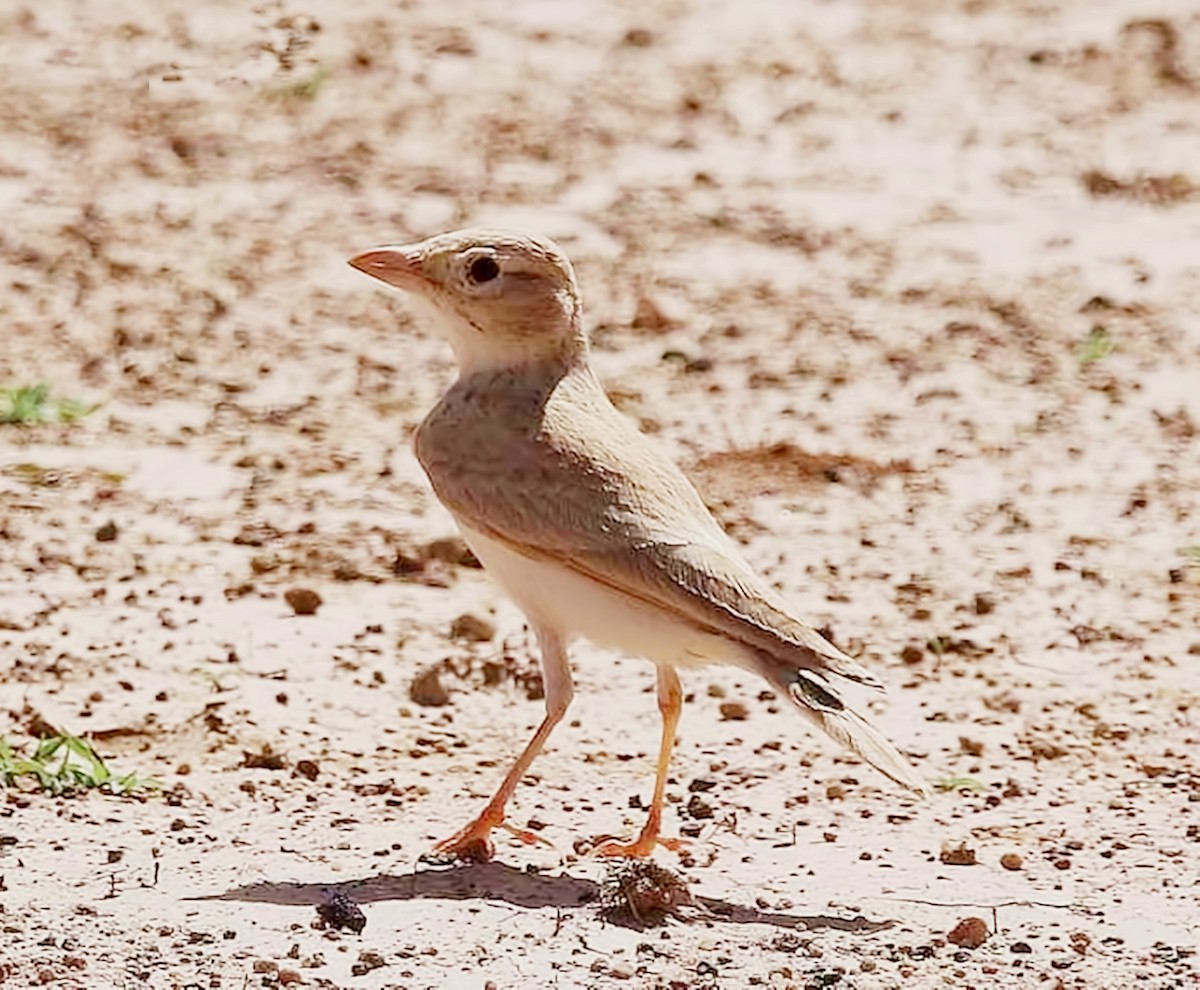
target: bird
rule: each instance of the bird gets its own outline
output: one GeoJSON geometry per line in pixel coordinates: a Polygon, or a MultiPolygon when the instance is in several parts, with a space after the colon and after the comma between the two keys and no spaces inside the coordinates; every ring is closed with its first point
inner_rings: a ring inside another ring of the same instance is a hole
{"type": "Polygon", "coordinates": [[[677,668],[723,663],[756,673],[820,729],[904,788],[925,795],[926,783],[910,763],[846,697],[851,684],[882,690],[879,679],[806,623],[752,567],[680,468],[614,406],[592,368],[577,279],[566,253],[548,238],[519,231],[481,228],[445,232],[418,242],[372,248],[349,259],[351,266],[409,295],[415,315],[450,343],[459,374],[415,432],[415,453],[434,491],[483,567],[525,614],[539,649],[545,689],[545,718],[476,819],[434,846],[434,853],[452,860],[487,861],[494,856],[493,830],[503,827],[528,842],[536,838],[506,822],[508,800],[573,700],[568,647],[577,638],[653,662],[662,727],[653,794],[645,825],[630,842],[612,838],[591,849],[594,855],[640,859],[674,842],[661,836],[665,787],[684,696],[677,668]]]}

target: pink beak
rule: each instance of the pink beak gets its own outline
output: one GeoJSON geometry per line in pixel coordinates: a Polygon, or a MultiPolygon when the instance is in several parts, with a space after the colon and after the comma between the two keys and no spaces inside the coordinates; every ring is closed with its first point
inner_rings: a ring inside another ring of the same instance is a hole
{"type": "Polygon", "coordinates": [[[410,291],[421,291],[429,286],[430,281],[423,271],[419,253],[413,246],[386,246],[365,251],[349,259],[349,264],[361,271],[399,289],[410,291]]]}

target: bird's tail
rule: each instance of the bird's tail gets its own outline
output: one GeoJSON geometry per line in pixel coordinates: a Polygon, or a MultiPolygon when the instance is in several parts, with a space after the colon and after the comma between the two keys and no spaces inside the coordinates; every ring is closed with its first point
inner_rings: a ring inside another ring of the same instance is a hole
{"type": "Polygon", "coordinates": [[[929,794],[928,785],[907,760],[869,721],[843,701],[836,689],[824,676],[811,670],[786,668],[776,661],[764,660],[762,670],[767,679],[790,698],[800,711],[829,736],[854,752],[890,779],[908,789],[922,795],[929,794]]]}

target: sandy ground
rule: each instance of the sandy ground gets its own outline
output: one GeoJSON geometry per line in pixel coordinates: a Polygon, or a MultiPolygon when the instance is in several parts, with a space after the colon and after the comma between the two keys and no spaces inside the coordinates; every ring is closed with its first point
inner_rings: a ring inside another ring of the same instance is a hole
{"type": "Polygon", "coordinates": [[[0,16],[0,388],[40,383],[101,408],[79,423],[0,429],[0,731],[19,744],[45,723],[92,736],[114,768],[157,777],[163,791],[142,801],[8,791],[0,808],[0,984],[98,988],[387,987],[1195,987],[1200,981],[1200,320],[1200,15],[1191,0],[508,1],[292,3],[14,1],[0,16]],[[659,733],[649,666],[578,646],[578,702],[511,809],[553,845],[527,847],[501,836],[497,863],[445,870],[418,862],[423,852],[473,814],[541,716],[523,617],[461,556],[409,450],[410,433],[452,375],[449,350],[411,325],[402,303],[344,265],[351,252],[468,223],[522,225],[561,239],[577,263],[599,370],[617,400],[686,465],[757,567],[892,686],[877,718],[942,792],[919,803],[819,738],[756,681],[722,669],[692,674],[670,790],[669,830],[695,836],[683,857],[662,853],[704,908],[659,928],[601,916],[602,864],[574,854],[576,840],[640,827],[659,733]],[[367,918],[361,935],[313,927],[326,887],[355,898],[367,918]],[[973,950],[946,941],[957,922],[978,916],[990,937],[973,950]],[[282,595],[295,587],[320,593],[318,613],[296,617],[282,595]],[[432,667],[450,694],[439,707],[410,686],[432,667]]]}

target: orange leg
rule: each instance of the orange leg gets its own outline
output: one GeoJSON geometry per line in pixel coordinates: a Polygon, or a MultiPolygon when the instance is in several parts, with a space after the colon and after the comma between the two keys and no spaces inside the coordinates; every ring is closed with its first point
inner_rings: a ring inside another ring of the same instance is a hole
{"type": "Polygon", "coordinates": [[[678,676],[673,668],[659,665],[657,669],[657,694],[663,725],[653,798],[648,818],[637,839],[627,844],[613,840],[602,843],[593,850],[594,856],[642,858],[649,856],[660,843],[669,848],[678,847],[678,840],[661,840],[659,836],[669,764],[682,707],[682,689],[678,676]]]}
{"type": "Polygon", "coordinates": [[[506,828],[524,841],[531,843],[541,841],[536,835],[507,825],[504,820],[507,802],[555,727],[562,719],[573,697],[573,686],[564,643],[556,633],[535,627],[540,649],[545,688],[546,715],[533,736],[479,816],[458,832],[435,845],[434,853],[477,862],[487,862],[495,852],[489,833],[496,827],[506,828]]]}

